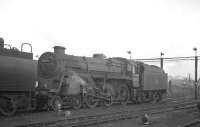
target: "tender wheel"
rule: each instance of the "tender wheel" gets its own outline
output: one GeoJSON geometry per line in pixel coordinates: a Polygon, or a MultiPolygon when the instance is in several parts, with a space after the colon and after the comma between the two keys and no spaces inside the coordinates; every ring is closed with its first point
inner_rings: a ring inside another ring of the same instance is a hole
{"type": "Polygon", "coordinates": [[[59,111],[61,109],[62,105],[62,99],[58,96],[53,96],[50,101],[49,108],[50,106],[50,110],[51,109],[54,111],[59,111]]]}
{"type": "Polygon", "coordinates": [[[81,95],[78,95],[74,97],[73,98],[72,102],[73,100],[72,104],[72,107],[75,109],[80,109],[82,106],[82,99],[81,95]]]}
{"type": "Polygon", "coordinates": [[[142,93],[142,100],[143,102],[147,102],[151,101],[150,93],[146,92],[144,93],[142,93]]]}
{"type": "Polygon", "coordinates": [[[153,92],[152,101],[150,102],[154,103],[157,103],[160,99],[160,97],[159,93],[155,92],[154,94],[153,92]]]}
{"type": "Polygon", "coordinates": [[[129,99],[129,91],[127,86],[122,86],[119,91],[120,98],[120,102],[122,105],[126,105],[128,103],[129,99]]]}
{"type": "Polygon", "coordinates": [[[143,103],[143,100],[142,95],[138,95],[137,98],[137,102],[138,104],[143,103]]]}
{"type": "Polygon", "coordinates": [[[1,97],[0,100],[0,104],[1,102],[0,107],[0,112],[5,116],[11,116],[16,113],[17,108],[15,103],[13,99],[4,97],[1,97]]]}
{"type": "Polygon", "coordinates": [[[161,101],[163,97],[161,93],[159,91],[158,95],[158,99],[157,102],[160,102],[161,101]]]}
{"type": "Polygon", "coordinates": [[[98,104],[99,100],[97,98],[92,95],[88,94],[86,94],[85,97],[85,101],[86,105],[90,108],[95,108],[98,104]]]}

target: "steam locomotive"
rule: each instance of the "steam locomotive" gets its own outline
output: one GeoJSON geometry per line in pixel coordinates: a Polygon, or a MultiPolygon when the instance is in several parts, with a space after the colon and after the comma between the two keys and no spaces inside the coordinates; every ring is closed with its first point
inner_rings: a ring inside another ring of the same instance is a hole
{"type": "Polygon", "coordinates": [[[38,61],[33,60],[32,46],[28,43],[23,43],[20,50],[7,44],[4,44],[4,40],[0,37],[0,113],[6,116],[12,115],[19,110],[27,110],[25,111],[46,109],[57,110],[61,105],[62,108],[71,107],[75,109],[79,109],[82,107],[86,107],[93,108],[97,106],[110,106],[115,103],[119,103],[125,105],[128,103],[156,102],[160,101],[166,94],[167,82],[167,75],[160,67],[144,64],[144,63],[117,57],[113,58],[107,58],[102,54],[94,54],[93,57],[84,57],[65,54],[65,48],[60,46],[54,46],[54,52],[46,52],[41,55],[38,61]],[[30,46],[30,52],[23,52],[23,46],[30,46]]]}
{"type": "Polygon", "coordinates": [[[38,108],[47,107],[56,110],[59,104],[63,107],[71,106],[75,109],[78,109],[85,105],[89,107],[89,108],[93,108],[99,105],[111,106],[114,103],[119,103],[125,105],[128,103],[135,102],[139,103],[144,102],[149,102],[151,101],[156,102],[162,99],[166,95],[167,83],[167,74],[160,68],[156,66],[149,65],[139,62],[137,62],[123,58],[115,57],[117,58],[108,58],[107,60],[103,54],[94,54],[93,57],[85,57],[69,55],[65,54],[65,48],[60,46],[54,46],[54,52],[46,52],[41,55],[38,61],[38,77],[39,82],[37,90],[38,94],[37,97],[38,103],[37,101],[38,108]]]}

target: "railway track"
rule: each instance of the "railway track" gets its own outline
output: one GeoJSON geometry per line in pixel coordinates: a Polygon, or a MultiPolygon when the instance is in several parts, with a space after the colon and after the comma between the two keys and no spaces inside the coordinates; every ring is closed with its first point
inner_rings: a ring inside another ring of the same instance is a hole
{"type": "Polygon", "coordinates": [[[200,101],[198,100],[193,100],[189,101],[185,101],[175,102],[164,104],[165,103],[157,105],[155,104],[149,105],[145,107],[143,106],[140,107],[142,108],[137,108],[133,109],[129,108],[123,108],[117,111],[118,110],[108,112],[104,112],[93,114],[84,114],[77,116],[73,116],[69,117],[69,116],[65,114],[65,111],[58,113],[59,115],[63,115],[63,117],[62,119],[46,121],[35,122],[33,123],[29,123],[13,126],[16,127],[69,127],[67,126],[72,127],[86,126],[90,125],[99,124],[112,121],[127,119],[132,119],[140,117],[141,115],[145,113],[152,114],[156,114],[174,111],[177,110],[184,110],[194,108],[196,108],[196,103],[200,101]]]}
{"type": "Polygon", "coordinates": [[[183,127],[200,127],[200,120],[196,120],[194,121],[182,126],[183,127]]]}
{"type": "MultiPolygon", "coordinates": [[[[183,103],[188,101],[192,101],[195,100],[191,97],[187,98],[183,97],[184,98],[167,98],[156,104],[163,105],[169,104],[167,105],[173,104],[180,103],[184,102],[183,103]]],[[[23,117],[28,116],[32,114],[37,114],[38,112],[33,111],[31,112],[18,112],[15,116],[11,116],[7,118],[10,119],[18,117],[23,117]]],[[[110,108],[111,111],[116,108],[121,108],[121,105],[114,105],[111,107],[110,108]]],[[[131,105],[127,105],[127,107],[132,107],[133,105],[135,106],[139,104],[129,104],[131,105]]],[[[1,121],[1,120],[5,118],[5,116],[0,116],[0,123],[1,121]]],[[[138,105],[142,106],[150,103],[144,103],[142,104],[140,104],[138,105]]],[[[96,109],[99,109],[99,107],[96,107],[96,109]]],[[[81,110],[85,110],[85,109],[78,109],[81,110]]],[[[47,112],[45,111],[44,111],[42,112],[47,112]]],[[[86,111],[87,110],[89,109],[86,109],[86,111]]]]}

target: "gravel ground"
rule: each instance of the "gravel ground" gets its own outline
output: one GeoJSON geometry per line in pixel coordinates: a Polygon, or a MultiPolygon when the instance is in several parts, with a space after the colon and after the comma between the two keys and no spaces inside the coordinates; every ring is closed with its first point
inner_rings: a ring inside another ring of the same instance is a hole
{"type": "Polygon", "coordinates": [[[156,115],[156,114],[148,116],[150,117],[150,124],[148,125],[143,125],[141,121],[141,118],[133,119],[124,120],[101,124],[102,125],[95,125],[90,127],[181,127],[186,124],[192,122],[192,121],[200,119],[200,114],[196,109],[192,109],[188,111],[179,110],[181,111],[168,112],[168,113],[156,115]]]}
{"type": "MultiPolygon", "coordinates": [[[[11,127],[15,125],[19,125],[23,124],[48,121],[60,120],[68,118],[76,117],[77,116],[81,116],[92,115],[105,113],[121,111],[125,110],[140,109],[142,108],[140,107],[146,107],[152,105],[150,104],[142,104],[138,105],[130,105],[126,106],[118,105],[110,107],[101,107],[93,109],[83,109],[76,111],[78,110],[68,110],[66,111],[70,111],[70,115],[65,117],[64,114],[65,111],[62,111],[61,114],[60,114],[53,112],[42,112],[30,114],[18,115],[13,117],[5,118],[0,119],[0,127],[11,127]]],[[[154,103],[152,106],[156,106],[154,103]]]]}

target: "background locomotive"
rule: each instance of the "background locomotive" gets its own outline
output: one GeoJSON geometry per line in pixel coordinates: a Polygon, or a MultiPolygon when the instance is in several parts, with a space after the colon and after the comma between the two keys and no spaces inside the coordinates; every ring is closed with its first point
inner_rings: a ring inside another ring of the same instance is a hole
{"type": "Polygon", "coordinates": [[[21,46],[21,51],[14,47],[13,48],[9,45],[8,44],[4,44],[4,40],[0,37],[0,113],[7,116],[11,115],[15,113],[17,109],[22,110],[29,110],[34,108],[35,106],[35,102],[34,100],[36,84],[37,66],[37,62],[33,60],[32,47],[29,43],[23,43],[21,46]],[[27,52],[23,52],[23,47],[26,45],[30,46],[31,50],[30,54],[27,52]]]}
{"type": "Polygon", "coordinates": [[[67,106],[71,106],[76,109],[82,108],[81,107],[86,104],[88,107],[93,108],[98,105],[102,105],[109,106],[115,103],[120,103],[124,105],[130,102],[145,102],[154,101],[156,102],[162,99],[162,97],[166,94],[167,84],[167,74],[163,70],[158,67],[150,65],[145,64],[140,62],[131,61],[124,58],[108,58],[107,60],[103,54],[94,54],[93,57],[84,57],[69,55],[65,54],[65,47],[55,46],[54,48],[54,52],[46,52],[42,54],[38,61],[38,73],[39,81],[37,98],[37,102],[38,108],[49,107],[56,110],[58,104],[62,104],[63,107],[67,106]]]}

